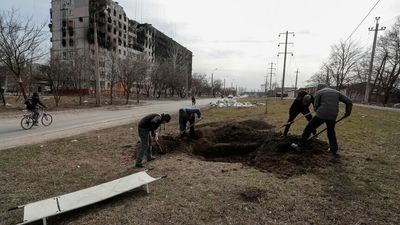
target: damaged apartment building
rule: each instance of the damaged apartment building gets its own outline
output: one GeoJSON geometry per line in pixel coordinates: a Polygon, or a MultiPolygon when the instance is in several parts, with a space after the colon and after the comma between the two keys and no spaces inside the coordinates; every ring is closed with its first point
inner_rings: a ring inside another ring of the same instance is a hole
{"type": "MultiPolygon", "coordinates": [[[[171,61],[171,52],[175,52],[178,65],[190,80],[192,71],[192,52],[181,45],[174,40],[155,28],[151,24],[143,23],[143,24],[128,18],[122,6],[117,2],[110,0],[52,0],[51,3],[50,15],[51,21],[49,25],[52,35],[51,40],[52,44],[51,51],[51,57],[54,57],[71,66],[82,57],[86,60],[89,65],[95,65],[95,30],[97,30],[97,34],[99,57],[99,66],[101,89],[104,91],[108,90],[110,86],[108,75],[109,69],[109,54],[112,53],[123,59],[128,55],[132,55],[138,57],[146,57],[151,63],[161,63],[171,61]]],[[[88,81],[84,85],[85,88],[93,87],[94,81],[94,72],[88,72],[88,81]]]]}

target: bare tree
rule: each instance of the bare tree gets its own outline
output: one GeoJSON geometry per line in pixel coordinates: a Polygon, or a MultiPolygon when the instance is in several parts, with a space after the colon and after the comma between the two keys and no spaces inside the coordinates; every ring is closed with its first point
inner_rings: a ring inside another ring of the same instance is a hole
{"type": "Polygon", "coordinates": [[[207,75],[205,74],[194,73],[191,82],[191,90],[193,95],[201,96],[204,93],[210,93],[211,87],[207,79],[207,75]]]}
{"type": "Polygon", "coordinates": [[[108,55],[108,63],[109,67],[108,76],[110,84],[110,103],[112,106],[113,102],[113,92],[118,79],[119,73],[119,71],[120,59],[115,51],[110,51],[108,55]]]}
{"type": "Polygon", "coordinates": [[[11,10],[0,13],[0,62],[1,62],[8,67],[15,77],[24,98],[27,99],[24,81],[25,77],[24,75],[27,63],[35,61],[42,57],[44,54],[40,48],[46,37],[46,36],[43,30],[45,24],[40,25],[38,26],[33,24],[31,19],[22,20],[15,9],[11,9],[11,10]]]}
{"type": "Polygon", "coordinates": [[[61,91],[65,86],[64,86],[66,79],[66,65],[62,63],[60,59],[56,57],[52,57],[50,61],[49,61],[47,65],[43,65],[40,69],[43,74],[45,74],[46,78],[45,78],[49,83],[51,87],[51,91],[53,95],[54,101],[57,108],[61,99],[62,94],[61,91]]]}
{"type": "Polygon", "coordinates": [[[89,88],[86,86],[89,80],[89,74],[93,74],[92,70],[93,68],[92,63],[91,65],[91,60],[87,55],[79,53],[80,52],[76,52],[73,56],[73,60],[69,63],[64,65],[64,66],[68,66],[63,71],[69,79],[69,82],[72,87],[78,95],[79,97],[79,105],[82,105],[83,101],[82,102],[83,97],[86,93],[84,92],[89,88]]]}
{"type": "Polygon", "coordinates": [[[332,46],[331,51],[328,62],[329,67],[331,68],[333,72],[332,76],[334,77],[333,82],[337,89],[339,89],[345,84],[350,83],[351,79],[354,74],[355,69],[358,61],[360,59],[361,49],[358,44],[352,41],[346,42],[340,41],[339,43],[332,46]]]}
{"type": "Polygon", "coordinates": [[[133,54],[128,54],[128,55],[125,59],[121,59],[119,67],[120,69],[119,77],[119,81],[123,87],[126,98],[126,104],[130,103],[129,102],[130,95],[135,83],[135,79],[134,68],[133,64],[135,63],[136,58],[133,54]]]}
{"type": "Polygon", "coordinates": [[[222,93],[222,90],[223,84],[222,80],[217,79],[213,81],[213,97],[215,97],[215,93],[222,93]]]}
{"type": "Polygon", "coordinates": [[[400,17],[397,17],[396,21],[392,28],[387,31],[380,39],[378,46],[378,54],[382,61],[379,70],[379,85],[383,87],[384,95],[383,104],[387,104],[389,99],[390,93],[395,87],[399,85],[400,81],[400,17]]]}
{"type": "Polygon", "coordinates": [[[148,76],[148,72],[151,63],[150,60],[143,55],[140,55],[134,62],[132,65],[133,68],[134,78],[136,85],[135,90],[136,88],[136,95],[137,103],[139,103],[140,95],[141,90],[144,84],[144,83],[148,76]]]}

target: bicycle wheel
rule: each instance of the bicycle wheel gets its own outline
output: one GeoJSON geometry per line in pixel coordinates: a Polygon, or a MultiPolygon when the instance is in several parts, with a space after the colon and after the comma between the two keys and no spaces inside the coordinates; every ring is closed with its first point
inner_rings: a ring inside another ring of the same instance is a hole
{"type": "Polygon", "coordinates": [[[45,126],[47,126],[51,125],[51,124],[53,121],[53,119],[51,115],[49,114],[44,113],[41,119],[41,123],[45,126]]]}
{"type": "Polygon", "coordinates": [[[34,123],[34,122],[31,116],[25,115],[27,116],[25,116],[22,118],[20,123],[22,128],[26,130],[31,129],[34,123]]]}

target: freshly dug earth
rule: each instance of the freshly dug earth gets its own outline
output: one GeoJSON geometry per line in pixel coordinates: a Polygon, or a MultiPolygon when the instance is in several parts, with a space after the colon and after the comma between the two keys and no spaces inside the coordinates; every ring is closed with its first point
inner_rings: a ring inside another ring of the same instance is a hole
{"type": "Polygon", "coordinates": [[[277,174],[281,177],[288,177],[317,171],[324,168],[334,166],[336,162],[327,151],[328,144],[319,140],[314,139],[308,142],[306,147],[299,153],[290,147],[291,143],[297,143],[300,137],[294,136],[290,136],[286,138],[281,137],[281,133],[277,133],[272,130],[272,126],[261,120],[247,120],[243,121],[219,124],[214,123],[210,126],[204,125],[197,129],[197,140],[185,140],[179,142],[178,137],[162,136],[160,142],[166,152],[174,150],[178,150],[201,156],[206,160],[211,161],[234,162],[241,162],[247,165],[253,166],[261,170],[277,174]]]}

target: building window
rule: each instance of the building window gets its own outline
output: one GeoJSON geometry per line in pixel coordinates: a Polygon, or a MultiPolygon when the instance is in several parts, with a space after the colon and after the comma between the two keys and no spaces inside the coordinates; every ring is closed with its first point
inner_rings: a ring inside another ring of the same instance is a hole
{"type": "Polygon", "coordinates": [[[74,45],[74,41],[75,40],[71,39],[69,41],[69,46],[73,47],[74,45]]]}
{"type": "Polygon", "coordinates": [[[66,40],[64,38],[62,41],[62,46],[65,47],[66,47],[66,40]]]}
{"type": "Polygon", "coordinates": [[[121,54],[121,49],[119,49],[119,54],[121,54]]]}
{"type": "Polygon", "coordinates": [[[79,22],[83,22],[83,17],[79,17],[79,22]]]}
{"type": "Polygon", "coordinates": [[[121,13],[119,16],[119,19],[122,19],[121,13]]]}
{"type": "Polygon", "coordinates": [[[66,31],[62,31],[62,36],[65,37],[66,37],[66,31]]]}
{"type": "Polygon", "coordinates": [[[66,59],[67,54],[65,53],[67,52],[63,52],[62,55],[63,59],[66,59]]]}
{"type": "Polygon", "coordinates": [[[115,27],[113,32],[116,36],[117,32],[117,29],[115,27]]]}
{"type": "Polygon", "coordinates": [[[116,10],[114,10],[114,16],[116,16],[116,10]]]}
{"type": "Polygon", "coordinates": [[[126,51],[125,52],[124,50],[123,55],[126,56],[126,51]]]}

